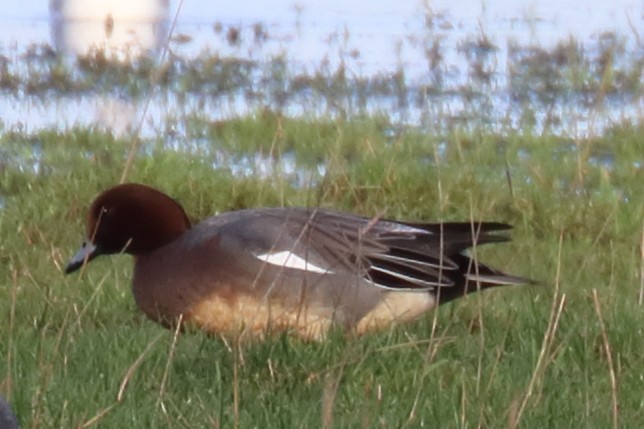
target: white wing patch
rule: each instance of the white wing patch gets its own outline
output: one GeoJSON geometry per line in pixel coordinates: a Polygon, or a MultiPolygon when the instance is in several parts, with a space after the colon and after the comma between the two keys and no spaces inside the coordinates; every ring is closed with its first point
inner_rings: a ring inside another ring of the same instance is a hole
{"type": "Polygon", "coordinates": [[[261,254],[255,255],[255,257],[270,264],[288,268],[324,274],[325,273],[332,273],[332,270],[325,269],[311,263],[297,255],[289,251],[280,251],[280,252],[261,254]]]}

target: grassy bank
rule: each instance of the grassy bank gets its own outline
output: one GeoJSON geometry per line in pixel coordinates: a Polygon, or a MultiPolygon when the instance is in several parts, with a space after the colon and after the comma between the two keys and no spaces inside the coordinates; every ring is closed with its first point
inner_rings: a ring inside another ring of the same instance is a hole
{"type": "Polygon", "coordinates": [[[136,309],[129,289],[132,261],[126,256],[100,258],[83,276],[64,276],[61,269],[82,240],[85,209],[96,193],[120,180],[133,144],[90,129],[25,134],[5,133],[1,136],[0,193],[0,391],[9,397],[25,428],[266,427],[638,427],[644,419],[644,305],[640,302],[644,206],[644,129],[636,126],[612,129],[597,139],[578,141],[526,134],[503,135],[459,131],[439,138],[403,128],[392,134],[385,119],[369,117],[329,122],[287,118],[264,111],[250,118],[213,123],[195,120],[187,133],[197,144],[172,151],[164,139],[139,143],[126,180],[152,184],[178,199],[195,221],[217,212],[249,207],[308,205],[411,220],[497,220],[515,224],[514,243],[479,250],[479,256],[499,268],[540,281],[538,286],[494,290],[449,304],[413,323],[351,341],[339,334],[321,344],[308,344],[286,337],[239,345],[193,333],[176,336],[145,319],[136,309]]]}

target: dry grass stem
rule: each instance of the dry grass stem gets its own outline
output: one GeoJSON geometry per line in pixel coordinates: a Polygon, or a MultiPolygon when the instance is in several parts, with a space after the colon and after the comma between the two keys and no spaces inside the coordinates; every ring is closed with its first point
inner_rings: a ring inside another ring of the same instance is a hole
{"type": "Polygon", "coordinates": [[[79,425],[78,427],[84,429],[90,427],[94,425],[104,418],[118,403],[117,401],[109,406],[103,409],[93,417],[85,422],[79,425]]]}
{"type": "Polygon", "coordinates": [[[18,271],[14,268],[12,272],[11,303],[9,319],[9,330],[7,342],[6,371],[7,376],[4,382],[7,392],[11,394],[12,388],[12,378],[11,376],[13,340],[14,331],[15,315],[16,300],[18,285],[18,271]]]}
{"type": "Polygon", "coordinates": [[[95,300],[102,288],[108,278],[111,278],[111,275],[107,272],[101,279],[96,286],[93,291],[91,296],[85,302],[81,310],[77,313],[76,318],[72,325],[76,326],[80,326],[81,319],[85,314],[90,307],[90,306],[95,300]]]}
{"type": "MultiPolygon", "coordinates": [[[[140,133],[149,109],[151,105],[154,93],[154,89],[148,95],[144,103],[141,116],[132,135],[133,136],[129,151],[127,156],[119,183],[124,183],[126,182],[137,154],[140,143],[140,133]]],[[[170,26],[160,57],[161,64],[166,58],[168,51],[170,42],[172,38],[181,9],[184,1],[180,0],[170,26]]],[[[150,77],[152,81],[159,80],[153,76],[150,77]]],[[[152,88],[158,88],[160,85],[156,85],[152,88]]]]}
{"type": "Polygon", "coordinates": [[[241,351],[241,340],[238,335],[234,339],[232,346],[233,348],[233,405],[234,427],[235,429],[239,428],[239,370],[241,351]]]}
{"type": "Polygon", "coordinates": [[[142,363],[145,357],[156,343],[164,334],[164,332],[160,333],[151,341],[128,369],[120,384],[116,399],[117,402],[121,402],[124,396],[125,390],[130,380],[134,373],[142,363]]]}
{"type": "Polygon", "coordinates": [[[527,405],[533,394],[537,382],[542,377],[550,362],[548,359],[554,355],[551,352],[554,343],[555,335],[559,325],[559,321],[566,301],[566,294],[559,294],[561,275],[561,269],[563,237],[563,230],[560,234],[557,262],[557,269],[555,281],[555,290],[553,296],[551,311],[547,328],[543,338],[541,350],[531,378],[521,404],[515,414],[513,410],[510,410],[510,415],[509,428],[517,428],[526,409],[527,405]]]}
{"type": "Polygon", "coordinates": [[[168,357],[162,379],[157,400],[157,407],[160,406],[164,412],[166,412],[165,407],[163,403],[163,397],[165,393],[165,389],[168,377],[169,372],[174,355],[177,341],[179,333],[180,333],[183,319],[183,315],[181,314],[177,322],[177,325],[174,332],[172,341],[168,357]]]}
{"type": "Polygon", "coordinates": [[[640,260],[640,287],[638,301],[639,305],[642,305],[644,302],[644,222],[643,222],[641,235],[640,252],[641,259],[640,260]]]}
{"type": "Polygon", "coordinates": [[[329,373],[327,376],[324,383],[322,401],[322,429],[329,429],[333,427],[333,417],[334,407],[340,380],[342,373],[342,367],[340,373],[336,377],[329,373]]]}
{"type": "Polygon", "coordinates": [[[618,400],[617,383],[612,356],[611,348],[609,342],[605,324],[601,312],[601,306],[596,289],[593,289],[592,293],[595,310],[597,315],[601,330],[603,345],[609,369],[609,373],[611,386],[612,412],[613,424],[614,429],[618,429],[618,419],[619,407],[618,400]]]}

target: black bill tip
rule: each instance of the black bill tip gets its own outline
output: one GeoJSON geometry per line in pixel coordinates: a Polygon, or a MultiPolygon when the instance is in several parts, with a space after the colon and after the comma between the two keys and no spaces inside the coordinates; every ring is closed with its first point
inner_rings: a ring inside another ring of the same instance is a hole
{"type": "Polygon", "coordinates": [[[84,242],[80,249],[76,253],[71,259],[65,269],[65,274],[69,274],[74,272],[90,261],[98,255],[97,247],[93,244],[89,242],[84,242]]]}

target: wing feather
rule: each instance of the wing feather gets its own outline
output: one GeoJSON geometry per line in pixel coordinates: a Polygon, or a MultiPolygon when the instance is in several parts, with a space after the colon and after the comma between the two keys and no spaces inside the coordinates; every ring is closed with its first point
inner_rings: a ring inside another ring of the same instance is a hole
{"type": "Polygon", "coordinates": [[[523,279],[505,275],[482,265],[477,266],[482,269],[477,275],[471,265],[463,262],[470,259],[461,253],[472,246],[509,240],[507,236],[495,233],[507,230],[511,226],[500,223],[457,223],[429,224],[397,222],[375,218],[365,218],[327,210],[302,208],[302,209],[277,210],[267,209],[264,213],[275,217],[276,222],[288,230],[282,247],[276,245],[273,251],[288,250],[304,260],[312,258],[316,267],[335,273],[341,272],[355,274],[381,288],[400,290],[431,290],[437,288],[449,288],[466,280],[498,284],[516,283],[523,279]]]}

